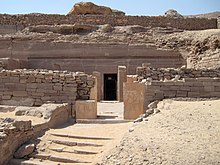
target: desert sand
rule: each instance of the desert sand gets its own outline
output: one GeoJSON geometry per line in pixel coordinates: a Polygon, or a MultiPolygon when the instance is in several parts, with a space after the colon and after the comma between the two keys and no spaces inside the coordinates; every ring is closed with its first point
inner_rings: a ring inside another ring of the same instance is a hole
{"type": "Polygon", "coordinates": [[[118,145],[105,156],[103,160],[103,164],[113,165],[118,164],[142,165],[153,164],[197,164],[202,165],[213,164],[220,164],[220,100],[207,100],[203,101],[193,100],[181,101],[168,99],[160,102],[158,106],[160,113],[151,116],[146,119],[146,121],[139,123],[135,123],[131,129],[126,134],[118,145]]]}

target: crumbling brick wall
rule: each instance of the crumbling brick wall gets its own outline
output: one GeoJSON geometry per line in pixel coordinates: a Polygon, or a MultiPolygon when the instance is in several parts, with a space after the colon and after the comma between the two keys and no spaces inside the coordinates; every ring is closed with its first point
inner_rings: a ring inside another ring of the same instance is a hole
{"type": "Polygon", "coordinates": [[[75,99],[85,100],[89,99],[90,95],[90,90],[94,85],[94,80],[92,77],[81,72],[76,73],[72,72],[63,71],[41,70],[32,70],[19,69],[15,70],[0,70],[0,103],[3,104],[28,104],[28,106],[38,106],[49,101],[56,103],[70,103],[75,104],[75,99]]]}
{"type": "MultiPolygon", "coordinates": [[[[48,25],[71,24],[77,23],[82,24],[90,24],[94,25],[109,24],[116,26],[137,25],[155,27],[171,27],[180,29],[191,30],[213,29],[217,29],[217,19],[194,18],[171,18],[160,16],[124,16],[106,15],[108,16],[100,15],[74,15],[76,16],[70,15],[46,14],[34,14],[16,15],[0,14],[0,22],[1,28],[4,32],[5,27],[7,30],[7,25],[16,25],[14,28],[18,30],[22,27],[26,27],[30,25],[48,25]]],[[[13,26],[10,26],[10,31],[13,31],[13,26]]]]}
{"type": "Polygon", "coordinates": [[[198,69],[190,68],[151,68],[147,66],[142,66],[144,67],[137,67],[137,68],[136,72],[138,76],[138,80],[141,81],[144,79],[150,78],[153,80],[165,80],[165,79],[169,80],[174,79],[178,74],[179,78],[179,79],[188,78],[194,78],[207,77],[212,78],[216,77],[220,77],[220,68],[216,69],[210,69],[202,68],[198,69]]]}

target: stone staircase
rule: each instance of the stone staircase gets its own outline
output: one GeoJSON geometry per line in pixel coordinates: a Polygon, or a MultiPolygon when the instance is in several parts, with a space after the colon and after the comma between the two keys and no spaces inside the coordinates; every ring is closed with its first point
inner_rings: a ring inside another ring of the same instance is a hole
{"type": "Polygon", "coordinates": [[[120,141],[124,134],[124,133],[128,131],[132,124],[133,123],[129,121],[123,120],[123,103],[115,102],[103,102],[98,104],[98,119],[78,119],[76,124],[57,129],[51,129],[42,136],[35,140],[36,146],[36,151],[32,154],[26,159],[12,159],[8,165],[75,165],[94,165],[97,163],[101,162],[102,157],[112,148],[116,146],[120,141]]]}
{"type": "Polygon", "coordinates": [[[121,123],[119,124],[77,124],[69,126],[64,128],[56,129],[52,129],[47,131],[45,135],[35,140],[36,146],[36,151],[29,156],[29,159],[12,159],[8,165],[70,165],[74,164],[81,165],[91,165],[100,162],[102,157],[106,152],[117,144],[118,144],[123,135],[128,129],[131,125],[131,123],[121,123]]]}

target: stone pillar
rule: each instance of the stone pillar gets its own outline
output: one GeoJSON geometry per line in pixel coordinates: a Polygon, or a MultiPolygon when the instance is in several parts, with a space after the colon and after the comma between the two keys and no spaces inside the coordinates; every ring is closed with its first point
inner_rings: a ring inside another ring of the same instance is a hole
{"type": "Polygon", "coordinates": [[[123,102],[123,83],[127,81],[127,73],[126,66],[118,66],[118,73],[117,88],[117,99],[119,102],[123,102]]]}
{"type": "Polygon", "coordinates": [[[136,82],[137,83],[124,83],[124,91],[123,95],[124,99],[124,119],[132,120],[137,118],[142,114],[145,112],[145,91],[146,87],[144,83],[140,83],[136,82]]]}
{"type": "Polygon", "coordinates": [[[90,98],[92,100],[97,100],[95,101],[100,102],[101,98],[101,73],[99,72],[94,71],[92,74],[95,78],[95,86],[91,89],[90,98]]]}
{"type": "Polygon", "coordinates": [[[76,119],[96,119],[97,117],[97,102],[94,100],[77,100],[76,103],[76,119]]]}

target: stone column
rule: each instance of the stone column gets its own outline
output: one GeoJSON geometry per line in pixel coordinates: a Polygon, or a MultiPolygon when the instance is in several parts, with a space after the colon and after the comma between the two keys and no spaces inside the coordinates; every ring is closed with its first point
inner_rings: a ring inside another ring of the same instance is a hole
{"type": "Polygon", "coordinates": [[[119,102],[123,102],[123,83],[127,81],[127,73],[126,66],[118,66],[118,73],[117,88],[117,99],[119,102]]]}
{"type": "Polygon", "coordinates": [[[101,98],[101,73],[99,72],[94,71],[92,74],[95,78],[95,85],[91,90],[90,99],[93,100],[97,100],[95,101],[100,102],[101,98]]]}

